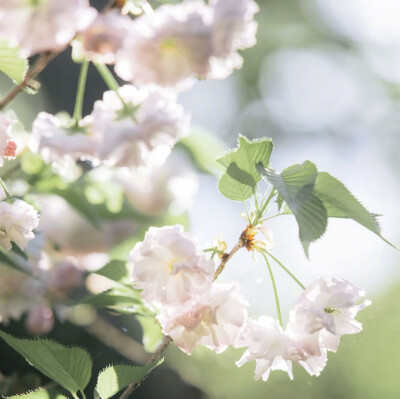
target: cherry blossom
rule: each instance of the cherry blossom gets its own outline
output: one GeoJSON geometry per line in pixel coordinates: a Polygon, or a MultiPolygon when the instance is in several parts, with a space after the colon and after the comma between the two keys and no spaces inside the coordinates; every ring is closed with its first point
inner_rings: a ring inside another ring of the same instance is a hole
{"type": "Polygon", "coordinates": [[[159,306],[182,304],[196,295],[208,291],[212,282],[215,266],[213,261],[207,260],[197,241],[184,231],[182,225],[160,227],[152,227],[147,231],[144,241],[136,244],[130,254],[130,259],[134,265],[133,274],[135,286],[139,289],[143,290],[141,294],[144,300],[152,305],[159,306]]]}
{"type": "Polygon", "coordinates": [[[96,62],[102,62],[111,64],[115,62],[115,53],[123,47],[124,40],[128,33],[129,25],[133,22],[129,17],[121,15],[119,11],[115,10],[104,14],[98,14],[96,18],[89,27],[82,32],[82,37],[83,51],[87,54],[88,58],[96,62]]]}
{"type": "Polygon", "coordinates": [[[28,312],[27,316],[25,320],[25,325],[28,331],[33,335],[42,335],[47,333],[53,329],[54,323],[54,317],[52,309],[47,306],[43,305],[38,305],[31,308],[28,312]]]}
{"type": "Polygon", "coordinates": [[[250,0],[218,0],[207,6],[202,0],[186,1],[176,5],[164,5],[156,9],[154,13],[143,15],[135,20],[124,47],[117,55],[116,72],[122,78],[140,85],[152,83],[166,87],[176,87],[181,90],[189,87],[194,78],[207,79],[221,79],[227,77],[233,70],[242,66],[242,58],[237,54],[237,50],[252,46],[256,43],[255,36],[257,25],[253,20],[255,14],[258,10],[257,4],[250,0]]]}
{"type": "Polygon", "coordinates": [[[88,0],[71,0],[67,1],[51,0],[28,1],[24,0],[2,0],[0,7],[0,34],[12,43],[20,45],[25,55],[30,55],[46,51],[52,51],[61,49],[70,42],[77,32],[87,27],[96,16],[97,12],[94,8],[90,7],[88,0]]]}
{"type": "Polygon", "coordinates": [[[240,360],[236,363],[239,367],[252,360],[256,360],[255,380],[262,378],[265,382],[269,377],[270,371],[275,370],[281,370],[287,372],[290,378],[293,379],[292,362],[302,365],[309,374],[318,376],[325,366],[327,359],[327,350],[324,346],[318,333],[314,334],[297,335],[290,331],[284,331],[276,319],[268,316],[262,316],[257,319],[249,319],[245,330],[236,346],[247,348],[240,360]]]}
{"type": "Polygon", "coordinates": [[[104,92],[103,100],[95,103],[92,115],[92,125],[93,135],[96,141],[96,157],[99,162],[111,166],[147,166],[152,167],[161,166],[169,155],[174,144],[187,133],[189,125],[189,115],[185,113],[184,108],[176,103],[175,95],[169,92],[156,90],[149,91],[138,89],[130,85],[125,85],[119,89],[117,93],[113,91],[104,92]]]}
{"type": "Polygon", "coordinates": [[[0,111],[0,166],[3,166],[4,162],[4,158],[10,159],[15,158],[16,150],[16,143],[12,140],[11,135],[11,127],[17,122],[9,118],[0,111]]]}
{"type": "Polygon", "coordinates": [[[186,83],[194,76],[206,76],[209,70],[209,60],[212,55],[212,32],[210,28],[212,19],[212,10],[201,1],[186,1],[176,5],[164,5],[156,9],[152,15],[145,14],[137,18],[127,39],[125,47],[118,55],[116,65],[116,73],[125,80],[132,81],[136,84],[144,84],[153,83],[163,86],[175,86],[179,83],[186,83]]]}
{"type": "Polygon", "coordinates": [[[176,345],[183,351],[190,355],[197,346],[202,345],[214,350],[218,353],[222,352],[229,346],[235,343],[243,329],[245,325],[247,317],[247,304],[243,299],[237,285],[223,285],[213,284],[211,290],[205,292],[201,295],[195,297],[181,306],[172,307],[168,307],[164,309],[159,317],[159,320],[164,334],[171,337],[176,345]]]}
{"type": "Polygon", "coordinates": [[[355,319],[358,312],[370,304],[370,301],[366,300],[358,304],[357,303],[361,298],[365,296],[365,292],[348,281],[335,278],[321,278],[313,283],[304,291],[290,311],[290,328],[301,333],[313,333],[325,329],[332,334],[340,336],[346,334],[354,334],[362,331],[362,324],[355,319]]]}
{"type": "Polygon", "coordinates": [[[38,226],[39,218],[37,211],[30,205],[24,201],[18,199],[11,203],[4,201],[0,202],[0,245],[7,251],[11,250],[12,246],[11,242],[13,242],[23,250],[27,245],[28,241],[34,238],[33,230],[38,226]]]}
{"type": "Polygon", "coordinates": [[[30,145],[32,151],[40,154],[45,162],[52,163],[62,170],[66,170],[72,166],[78,159],[89,159],[93,153],[94,147],[93,137],[86,133],[90,125],[90,118],[86,118],[80,121],[79,126],[71,126],[71,121],[44,112],[40,112],[34,121],[32,127],[32,135],[30,145]]]}

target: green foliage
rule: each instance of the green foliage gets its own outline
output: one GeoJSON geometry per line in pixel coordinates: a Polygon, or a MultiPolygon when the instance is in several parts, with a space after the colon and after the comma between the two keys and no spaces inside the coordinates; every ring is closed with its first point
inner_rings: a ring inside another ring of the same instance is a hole
{"type": "Polygon", "coordinates": [[[252,176],[256,183],[261,180],[261,176],[256,168],[256,164],[261,163],[266,167],[269,167],[269,162],[273,147],[272,139],[268,138],[257,139],[252,141],[248,140],[245,136],[239,135],[238,148],[227,152],[219,157],[217,161],[227,169],[232,163],[236,164],[238,168],[252,176]]]}
{"type": "Polygon", "coordinates": [[[219,181],[218,186],[219,191],[226,197],[229,199],[239,201],[244,201],[249,198],[254,194],[257,183],[251,175],[242,170],[233,162],[228,167],[226,171],[219,181]]]}
{"type": "Polygon", "coordinates": [[[300,165],[296,164],[287,168],[280,174],[271,168],[265,168],[262,164],[258,164],[258,170],[267,181],[276,189],[293,213],[297,221],[299,228],[299,237],[307,256],[310,243],[322,236],[326,229],[327,225],[327,212],[321,200],[315,196],[313,192],[318,172],[316,167],[311,161],[307,161],[300,165]]]}
{"type": "Polygon", "coordinates": [[[95,272],[95,273],[103,276],[109,278],[109,279],[122,284],[130,284],[132,280],[132,265],[128,262],[123,261],[114,259],[109,262],[103,267],[95,272]]]}
{"type": "Polygon", "coordinates": [[[136,318],[139,322],[141,326],[143,331],[143,335],[142,342],[145,349],[148,353],[154,352],[161,342],[163,338],[163,336],[160,325],[154,317],[152,317],[137,315],[136,318]]]}
{"type": "Polygon", "coordinates": [[[0,337],[4,339],[11,347],[23,356],[28,362],[45,375],[66,389],[75,397],[78,391],[83,391],[90,380],[92,367],[92,361],[90,356],[85,349],[74,347],[66,347],[53,341],[45,339],[22,339],[16,338],[0,330],[0,337]]]}
{"type": "Polygon", "coordinates": [[[89,297],[84,300],[83,303],[92,305],[98,308],[105,308],[122,313],[139,313],[143,311],[142,302],[138,291],[131,287],[125,286],[121,286],[117,287],[114,287],[95,295],[89,297]]]}
{"type": "Polygon", "coordinates": [[[150,371],[162,363],[163,359],[150,365],[141,367],[129,365],[111,365],[106,368],[99,374],[96,389],[101,399],[108,399],[132,383],[140,382],[144,377],[150,373],[150,371]]]}
{"type": "Polygon", "coordinates": [[[16,260],[12,258],[1,249],[0,250],[0,263],[1,263],[20,272],[29,276],[33,275],[27,270],[22,267],[16,260]]]}
{"type": "Polygon", "coordinates": [[[68,399],[67,396],[66,396],[59,392],[60,391],[56,388],[52,388],[44,389],[46,388],[41,388],[34,391],[28,392],[24,394],[11,396],[12,397],[7,397],[7,399],[68,399]]]}
{"type": "Polygon", "coordinates": [[[28,67],[28,59],[20,56],[18,47],[12,47],[4,40],[0,40],[0,70],[8,76],[13,80],[18,83],[22,82],[26,74],[28,67]]]}

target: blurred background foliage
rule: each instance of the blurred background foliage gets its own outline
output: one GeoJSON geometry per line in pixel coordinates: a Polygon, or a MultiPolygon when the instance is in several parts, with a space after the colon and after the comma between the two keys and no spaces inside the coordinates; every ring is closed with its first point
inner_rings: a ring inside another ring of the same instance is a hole
{"type": "MultiPolygon", "coordinates": [[[[257,46],[244,52],[244,68],[225,81],[198,82],[192,90],[181,95],[181,101],[193,114],[193,135],[178,145],[168,165],[172,171],[150,196],[159,200],[148,209],[138,193],[127,190],[104,171],[93,174],[89,171],[71,183],[60,177],[28,153],[24,155],[20,177],[29,183],[33,202],[36,194],[56,193],[76,209],[72,213],[81,220],[69,231],[69,240],[56,241],[64,224],[53,222],[64,212],[62,207],[48,213],[50,237],[61,254],[104,252],[116,258],[125,258],[133,244],[141,239],[148,226],[183,223],[206,244],[219,234],[232,244],[245,224],[239,217],[240,205],[228,203],[217,194],[216,183],[217,165],[212,160],[217,153],[234,145],[239,132],[251,138],[269,136],[273,138],[276,148],[272,158],[273,166],[279,169],[308,158],[316,162],[320,170],[328,170],[341,179],[372,211],[384,214],[381,219],[384,234],[397,245],[400,234],[399,228],[400,114],[400,5],[399,1],[357,0],[259,0],[257,46]],[[182,206],[173,203],[168,182],[177,170],[190,172],[196,182],[189,197],[199,188],[192,201],[182,206]]],[[[343,337],[338,353],[330,355],[328,365],[319,378],[312,378],[297,367],[292,383],[283,373],[274,372],[267,383],[253,381],[253,366],[234,367],[241,351],[231,351],[218,356],[210,351],[198,349],[190,358],[174,348],[168,348],[166,363],[150,376],[136,394],[137,398],[231,398],[364,399],[375,398],[394,399],[400,396],[400,274],[398,254],[370,234],[344,221],[334,221],[324,239],[311,248],[311,262],[307,262],[302,253],[294,223],[274,220],[271,225],[275,235],[276,253],[307,284],[321,273],[346,278],[365,288],[373,304],[359,315],[365,329],[360,335],[343,337]]],[[[97,314],[84,309],[66,321],[57,321],[49,336],[65,344],[77,344],[87,347],[94,357],[99,370],[107,363],[143,358],[143,352],[130,341],[124,341],[121,334],[141,341],[141,326],[130,316],[117,316],[101,311],[97,314]],[[107,323],[113,334],[108,345],[96,338],[95,321],[107,323]],[[133,356],[126,355],[128,345],[132,345],[133,356]]],[[[24,92],[12,105],[28,132],[32,121],[39,111],[72,113],[79,67],[73,63],[68,51],[55,59],[40,77],[41,91],[34,97],[24,92]]],[[[240,254],[221,279],[239,279],[255,316],[264,313],[274,315],[272,292],[264,269],[259,264],[251,265],[248,254],[240,254]]],[[[41,378],[17,355],[1,341],[0,346],[0,393],[9,394],[39,386],[41,378]]],[[[83,114],[90,114],[94,100],[100,99],[106,87],[92,67],[89,72],[83,114]]],[[[278,281],[284,309],[289,307],[299,293],[282,275],[278,281]]],[[[23,321],[8,324],[5,330],[21,337],[27,335],[23,321]]],[[[11,86],[10,80],[0,77],[1,92],[6,92],[11,86]]],[[[133,180],[127,186],[135,187],[137,181],[133,180]]]]}

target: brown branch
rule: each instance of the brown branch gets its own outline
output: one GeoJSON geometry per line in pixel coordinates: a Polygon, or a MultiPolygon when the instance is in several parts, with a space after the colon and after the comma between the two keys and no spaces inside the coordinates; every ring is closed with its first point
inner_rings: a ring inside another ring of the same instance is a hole
{"type": "MultiPolygon", "coordinates": [[[[214,281],[224,269],[226,264],[239,249],[245,246],[245,237],[244,233],[242,233],[237,243],[233,248],[230,253],[224,254],[220,263],[214,275],[214,281]]],[[[162,341],[155,351],[147,360],[145,364],[146,366],[151,364],[160,360],[162,355],[164,351],[169,345],[172,341],[172,338],[164,335],[162,341]]],[[[134,392],[135,389],[138,388],[143,381],[149,373],[147,373],[143,378],[136,382],[129,385],[122,394],[119,399],[128,399],[129,395],[134,392]]]]}
{"type": "Polygon", "coordinates": [[[17,94],[21,92],[24,88],[28,86],[31,81],[47,66],[54,58],[64,50],[64,47],[61,51],[53,52],[46,52],[41,54],[37,60],[29,69],[25,77],[21,83],[13,87],[13,88],[4,98],[0,103],[0,110],[2,109],[15,98],[17,94]]]}

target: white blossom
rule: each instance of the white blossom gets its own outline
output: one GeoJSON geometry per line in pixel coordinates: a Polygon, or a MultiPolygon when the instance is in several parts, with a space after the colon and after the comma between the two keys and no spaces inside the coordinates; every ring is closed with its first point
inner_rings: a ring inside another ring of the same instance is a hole
{"type": "Polygon", "coordinates": [[[115,55],[123,46],[124,40],[128,33],[129,25],[133,22],[129,17],[123,15],[117,10],[113,10],[105,14],[98,14],[96,18],[89,27],[82,32],[82,43],[84,52],[87,54],[88,58],[96,62],[102,62],[111,64],[115,62],[115,55]]]}
{"type": "Polygon", "coordinates": [[[129,84],[120,88],[117,93],[113,91],[104,92],[103,100],[95,103],[92,115],[92,125],[93,135],[96,142],[96,157],[99,162],[111,166],[148,166],[152,167],[161,166],[169,155],[174,144],[188,132],[189,117],[181,106],[176,103],[175,96],[169,92],[156,90],[150,91],[137,89],[129,84]]]}
{"type": "Polygon", "coordinates": [[[0,111],[0,166],[3,166],[4,158],[15,158],[16,147],[16,143],[12,140],[11,135],[11,128],[16,122],[5,115],[0,111]]]}
{"type": "Polygon", "coordinates": [[[240,360],[236,363],[239,367],[252,360],[256,360],[255,380],[262,378],[265,382],[269,377],[271,370],[281,370],[287,372],[290,378],[293,379],[292,362],[302,365],[309,374],[318,376],[325,366],[327,359],[327,350],[324,346],[318,333],[314,334],[297,335],[290,331],[284,331],[276,319],[268,316],[262,316],[257,319],[249,319],[245,330],[236,346],[247,348],[240,360]]]}
{"type": "Polygon", "coordinates": [[[362,324],[355,319],[358,312],[371,303],[368,300],[358,303],[361,298],[365,296],[365,292],[348,281],[334,278],[321,278],[313,283],[304,291],[290,311],[290,319],[289,324],[291,329],[303,333],[313,333],[325,329],[332,334],[339,336],[346,334],[354,334],[362,331],[362,324]]]}
{"type": "Polygon", "coordinates": [[[54,325],[54,315],[52,309],[47,306],[43,305],[38,305],[33,307],[29,310],[25,320],[25,325],[28,331],[33,335],[42,335],[46,334],[51,331],[54,325]]]}
{"type": "Polygon", "coordinates": [[[120,77],[139,85],[154,83],[161,86],[182,89],[189,87],[194,78],[207,79],[207,78],[218,79],[226,78],[235,69],[241,67],[243,61],[237,50],[255,45],[255,36],[257,25],[253,20],[255,14],[259,8],[253,0],[219,0],[207,5],[202,1],[196,0],[189,0],[176,5],[164,5],[156,9],[154,13],[143,15],[135,20],[124,47],[117,55],[116,72],[120,77]]]}
{"type": "Polygon", "coordinates": [[[71,41],[77,32],[85,28],[95,17],[97,13],[95,9],[89,6],[89,0],[70,0],[66,1],[54,0],[2,0],[0,6],[0,34],[12,43],[20,45],[25,54],[29,56],[33,54],[48,51],[60,50],[71,41]]]}
{"type": "Polygon", "coordinates": [[[70,121],[63,121],[60,117],[49,114],[45,112],[40,112],[34,121],[32,127],[32,134],[30,143],[30,147],[33,152],[40,154],[45,162],[54,164],[61,172],[66,171],[75,164],[78,159],[90,159],[94,151],[94,146],[93,137],[84,132],[90,127],[90,117],[81,120],[79,126],[75,126],[69,127],[70,121]]]}
{"type": "Polygon", "coordinates": [[[199,345],[203,345],[220,353],[228,347],[236,342],[245,325],[247,317],[247,304],[243,299],[238,287],[234,284],[233,286],[213,284],[212,288],[201,295],[197,296],[180,306],[170,307],[163,309],[159,319],[164,334],[171,337],[173,341],[180,349],[189,354],[199,345]]]}
{"type": "Polygon", "coordinates": [[[152,15],[144,14],[135,20],[124,49],[118,55],[116,65],[116,72],[122,78],[140,85],[153,83],[163,86],[175,86],[190,81],[193,76],[206,76],[209,70],[209,60],[213,51],[211,23],[212,19],[212,10],[202,1],[185,1],[176,5],[164,5],[156,9],[152,15]]]}
{"type": "Polygon", "coordinates": [[[144,241],[136,244],[130,254],[130,259],[134,265],[133,274],[135,286],[142,290],[141,296],[150,304],[156,306],[175,305],[184,303],[195,295],[209,290],[213,277],[215,266],[213,261],[207,260],[197,241],[184,231],[182,225],[160,227],[152,227],[147,231],[144,241]]]}
{"type": "Polygon", "coordinates": [[[11,250],[12,246],[11,242],[13,242],[23,249],[27,246],[28,241],[34,238],[33,230],[38,226],[39,218],[37,211],[30,205],[24,201],[18,199],[11,203],[4,201],[0,201],[0,245],[7,251],[11,250]]]}

